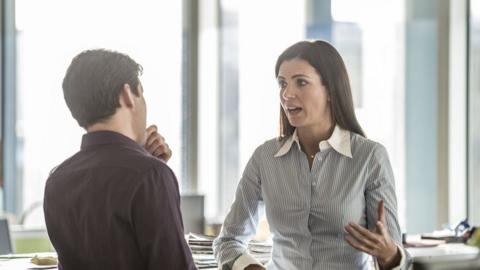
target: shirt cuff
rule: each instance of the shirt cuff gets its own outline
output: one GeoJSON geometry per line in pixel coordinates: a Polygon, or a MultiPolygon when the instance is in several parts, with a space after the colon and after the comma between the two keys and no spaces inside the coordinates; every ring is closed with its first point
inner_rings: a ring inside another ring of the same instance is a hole
{"type": "Polygon", "coordinates": [[[263,265],[254,258],[254,257],[247,253],[245,253],[236,259],[232,267],[232,270],[244,270],[247,266],[252,265],[258,265],[263,267],[263,265]]]}
{"type": "MultiPolygon", "coordinates": [[[[393,270],[401,270],[402,268],[402,266],[404,266],[406,262],[406,258],[405,251],[402,246],[397,245],[398,249],[399,248],[401,255],[401,260],[398,266],[390,269],[393,270]]],[[[375,268],[376,270],[380,270],[381,269],[379,265],[377,260],[375,258],[374,260],[375,264],[375,268]]]]}

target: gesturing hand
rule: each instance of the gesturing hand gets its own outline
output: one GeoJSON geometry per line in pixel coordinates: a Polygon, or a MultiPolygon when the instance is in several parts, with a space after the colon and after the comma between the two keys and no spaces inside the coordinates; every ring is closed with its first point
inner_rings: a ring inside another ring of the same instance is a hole
{"type": "Polygon", "coordinates": [[[144,144],[145,149],[149,152],[154,156],[159,158],[167,162],[170,158],[172,156],[172,152],[168,145],[165,141],[164,137],[160,135],[157,131],[157,127],[154,125],[150,125],[146,130],[146,135],[147,139],[145,145],[144,144]]]}
{"type": "Polygon", "coordinates": [[[359,225],[354,223],[350,223],[344,228],[348,233],[346,240],[352,247],[376,257],[379,264],[382,269],[389,269],[399,265],[401,258],[401,254],[398,247],[391,239],[385,227],[385,218],[384,203],[383,200],[379,202],[378,209],[378,219],[376,223],[376,227],[371,231],[366,229],[359,225]]]}

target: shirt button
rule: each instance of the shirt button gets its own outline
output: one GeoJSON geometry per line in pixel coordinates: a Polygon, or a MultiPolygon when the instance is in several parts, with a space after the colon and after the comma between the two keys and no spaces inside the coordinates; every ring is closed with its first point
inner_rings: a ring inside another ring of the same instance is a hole
{"type": "Polygon", "coordinates": [[[313,181],[312,186],[316,186],[316,182],[314,182],[313,181]]]}

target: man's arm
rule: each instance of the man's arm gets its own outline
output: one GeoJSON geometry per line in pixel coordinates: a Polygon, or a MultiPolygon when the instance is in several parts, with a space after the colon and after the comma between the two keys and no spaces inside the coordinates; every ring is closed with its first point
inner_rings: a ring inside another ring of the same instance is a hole
{"type": "Polygon", "coordinates": [[[159,162],[157,166],[143,175],[142,183],[135,192],[135,196],[132,202],[132,221],[134,232],[138,242],[138,246],[148,268],[149,269],[196,269],[193,262],[191,252],[185,240],[183,227],[179,204],[180,200],[176,179],[172,171],[164,164],[159,162]]]}

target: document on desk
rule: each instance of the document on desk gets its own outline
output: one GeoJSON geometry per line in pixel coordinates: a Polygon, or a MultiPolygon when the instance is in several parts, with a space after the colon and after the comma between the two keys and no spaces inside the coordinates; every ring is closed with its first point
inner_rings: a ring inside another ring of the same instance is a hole
{"type": "Polygon", "coordinates": [[[33,264],[30,262],[30,258],[19,258],[21,259],[15,258],[17,259],[1,260],[0,261],[0,270],[17,270],[38,269],[57,269],[57,265],[40,266],[33,264]]]}
{"type": "Polygon", "coordinates": [[[56,269],[59,267],[56,265],[38,265],[31,263],[30,262],[28,269],[56,269]]]}
{"type": "Polygon", "coordinates": [[[31,254],[14,254],[4,255],[0,256],[0,270],[16,270],[39,269],[58,269],[56,265],[37,265],[32,263],[31,260],[34,256],[39,254],[45,256],[53,256],[56,258],[56,253],[33,253],[31,254]]]}

